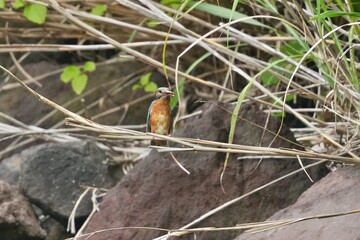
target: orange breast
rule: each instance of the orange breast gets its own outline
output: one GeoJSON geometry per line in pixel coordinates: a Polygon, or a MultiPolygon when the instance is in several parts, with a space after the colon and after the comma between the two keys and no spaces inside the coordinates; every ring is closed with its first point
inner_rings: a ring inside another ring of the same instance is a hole
{"type": "Polygon", "coordinates": [[[156,100],[153,104],[151,111],[150,118],[150,128],[151,132],[164,135],[168,135],[170,133],[171,115],[169,104],[168,100],[156,100]]]}

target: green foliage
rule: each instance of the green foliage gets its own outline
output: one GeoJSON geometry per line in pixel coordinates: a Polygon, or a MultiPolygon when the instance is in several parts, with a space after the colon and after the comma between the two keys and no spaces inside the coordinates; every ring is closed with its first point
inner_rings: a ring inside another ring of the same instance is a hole
{"type": "Polygon", "coordinates": [[[103,4],[98,4],[93,8],[91,9],[90,13],[98,16],[103,16],[107,10],[107,5],[103,4]]]}
{"type": "Polygon", "coordinates": [[[71,83],[73,91],[77,94],[80,95],[84,90],[87,84],[88,78],[89,77],[85,74],[80,74],[73,79],[71,83]]]}
{"type": "MultiPolygon", "coordinates": [[[[285,102],[288,103],[294,101],[295,97],[295,94],[288,94],[286,97],[286,98],[285,102]]],[[[285,112],[276,112],[271,114],[276,117],[281,118],[285,117],[286,113],[285,115],[285,112]]],[[[273,104],[277,105],[275,106],[280,106],[281,108],[281,104],[278,102],[274,102],[273,104]]]]}
{"type": "Polygon", "coordinates": [[[319,20],[327,18],[337,17],[342,16],[350,16],[360,18],[360,13],[358,12],[352,12],[334,11],[328,11],[324,12],[311,18],[310,20],[314,21],[315,20],[319,20]]]}
{"type": "MultiPolygon", "coordinates": [[[[254,77],[244,88],[239,95],[237,101],[236,105],[231,116],[230,125],[230,129],[228,137],[228,143],[231,144],[233,143],[234,134],[235,134],[236,125],[238,118],[239,111],[243,101],[251,88],[253,83],[254,82],[256,78],[254,77]]],[[[220,177],[220,181],[221,187],[225,194],[225,190],[222,183],[223,178],[228,162],[230,154],[231,153],[227,152],[225,158],[223,169],[220,177]]]]}
{"type": "Polygon", "coordinates": [[[144,90],[146,92],[154,92],[156,91],[158,87],[156,83],[152,82],[149,82],[149,83],[145,85],[144,90]]]}
{"type": "MultiPolygon", "coordinates": [[[[272,69],[271,70],[276,72],[281,75],[285,76],[286,78],[290,78],[291,74],[291,73],[295,68],[295,66],[289,63],[285,60],[279,57],[274,56],[269,59],[270,67],[268,70],[272,69]],[[277,67],[279,68],[274,68],[277,67]],[[280,70],[283,69],[285,70],[280,70]]],[[[298,41],[290,41],[285,45],[280,48],[280,51],[284,54],[290,58],[295,59],[295,60],[300,59],[307,50],[307,49],[306,45],[305,47],[298,41]]],[[[275,76],[268,71],[266,71],[262,74],[261,78],[261,82],[262,82],[264,86],[269,86],[278,84],[280,80],[277,76],[275,76]]]]}
{"type": "Polygon", "coordinates": [[[179,93],[180,95],[182,94],[184,89],[185,79],[181,79],[179,82],[178,87],[178,91],[176,91],[175,90],[174,95],[170,100],[170,106],[171,110],[173,110],[177,104],[179,100],[179,93]]]}
{"type": "Polygon", "coordinates": [[[154,28],[158,26],[159,24],[160,23],[154,20],[151,20],[147,22],[146,25],[151,28],[154,28]]]}
{"type": "MultiPolygon", "coordinates": [[[[268,71],[267,71],[263,73],[261,77],[261,81],[264,86],[269,86],[278,84],[280,80],[279,79],[279,78],[275,76],[268,71]]],[[[284,60],[277,58],[279,57],[271,57],[269,61],[271,65],[270,65],[271,67],[276,66],[285,68],[287,64],[284,60]]],[[[284,75],[288,77],[290,77],[290,74],[288,73],[283,73],[285,72],[278,70],[279,71],[274,70],[277,72],[282,75],[284,75]]]]}
{"type": "Polygon", "coordinates": [[[15,9],[19,9],[25,6],[25,0],[15,0],[13,3],[12,7],[15,9]]]}
{"type": "Polygon", "coordinates": [[[132,89],[135,90],[140,89],[144,89],[145,92],[154,92],[156,91],[158,87],[156,83],[150,81],[150,80],[152,73],[153,72],[150,72],[145,74],[140,77],[139,82],[138,84],[133,85],[132,89]]]}
{"type": "Polygon", "coordinates": [[[82,67],[80,67],[72,65],[65,67],[60,77],[63,82],[67,83],[71,81],[71,85],[74,92],[79,95],[83,92],[87,85],[88,80],[88,76],[85,72],[91,72],[95,71],[96,67],[95,63],[91,61],[86,61],[82,67]]]}
{"type": "MultiPolygon", "coordinates": [[[[212,15],[220,17],[226,19],[228,19],[235,20],[248,17],[247,15],[240,13],[235,11],[235,12],[230,9],[224,7],[209,3],[204,2],[200,3],[194,2],[196,1],[192,1],[187,5],[190,7],[194,6],[196,3],[196,5],[195,9],[208,13],[212,15]]],[[[269,27],[265,25],[256,20],[252,19],[251,19],[244,20],[244,23],[267,28],[269,27]]]]}
{"type": "Polygon", "coordinates": [[[95,63],[91,61],[86,61],[88,62],[85,62],[83,66],[83,70],[86,72],[91,72],[95,71],[96,67],[95,63]]]}
{"type": "MultiPolygon", "coordinates": [[[[337,0],[332,4],[325,1],[318,0],[313,4],[308,5],[313,7],[314,16],[311,20],[315,21],[320,37],[322,37],[328,32],[332,31],[339,23],[341,18],[341,24],[348,23],[357,23],[360,13],[356,11],[359,10],[359,1],[343,1],[337,0]]],[[[329,37],[333,43],[331,46],[332,52],[338,56],[351,55],[348,57],[343,57],[339,59],[337,64],[341,70],[340,71],[346,72],[345,77],[348,82],[350,82],[356,91],[360,92],[360,84],[357,69],[352,66],[356,66],[355,59],[357,58],[354,46],[353,37],[358,38],[360,35],[360,27],[357,25],[352,25],[349,30],[347,47],[343,47],[345,43],[337,32],[333,32],[329,37]]],[[[314,59],[321,72],[329,83],[332,88],[334,88],[336,80],[336,72],[330,60],[325,60],[327,61],[314,59]]],[[[319,46],[324,50],[329,48],[328,44],[324,42],[319,46]]]]}
{"type": "Polygon", "coordinates": [[[23,0],[15,0],[12,5],[13,9],[17,9],[24,8],[23,11],[23,15],[31,22],[38,24],[42,24],[45,22],[47,14],[47,7],[44,5],[36,3],[28,3],[23,0]]]}
{"type": "Polygon", "coordinates": [[[43,24],[45,21],[47,13],[47,7],[43,5],[34,3],[27,5],[24,9],[23,13],[26,18],[30,21],[37,24],[43,24]]]}
{"type": "Polygon", "coordinates": [[[79,67],[72,65],[68,66],[67,66],[63,71],[61,75],[61,79],[64,83],[68,83],[69,82],[77,76],[81,74],[81,71],[79,67]]]}
{"type": "Polygon", "coordinates": [[[5,6],[5,0],[0,0],[0,9],[3,9],[5,6]]]}
{"type": "Polygon", "coordinates": [[[161,4],[165,6],[166,6],[170,7],[174,9],[178,9],[182,1],[183,0],[161,0],[160,3],[161,4]]]}

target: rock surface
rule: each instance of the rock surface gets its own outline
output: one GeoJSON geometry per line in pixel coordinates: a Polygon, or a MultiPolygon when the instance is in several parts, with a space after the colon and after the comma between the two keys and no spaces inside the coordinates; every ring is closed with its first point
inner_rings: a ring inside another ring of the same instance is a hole
{"type": "MultiPolygon", "coordinates": [[[[97,99],[104,97],[102,104],[96,104],[92,107],[87,107],[86,112],[87,116],[93,116],[106,110],[120,105],[144,94],[140,91],[136,92],[131,91],[131,86],[125,86],[121,94],[114,93],[110,96],[106,93],[109,89],[114,90],[114,84],[109,86],[109,82],[118,79],[118,84],[123,81],[123,77],[133,73],[135,69],[139,69],[143,66],[137,62],[129,62],[98,65],[96,71],[90,74],[86,90],[93,89],[92,93],[85,96],[82,99],[72,100],[77,96],[71,88],[71,84],[64,84],[60,79],[61,70],[64,66],[48,61],[43,61],[35,63],[24,64],[24,68],[31,76],[36,77],[46,74],[49,75],[38,82],[43,86],[38,86],[33,83],[28,85],[39,93],[45,96],[58,104],[63,105],[69,101],[73,100],[71,104],[67,105],[66,108],[74,112],[84,110],[84,106],[88,105],[97,99]],[[53,72],[56,74],[48,74],[53,72]]],[[[13,88],[18,84],[14,81],[10,80],[8,85],[4,85],[0,86],[0,109],[7,114],[26,124],[33,125],[46,114],[53,110],[51,107],[38,101],[38,99],[29,93],[22,87],[13,88]]],[[[104,124],[115,125],[122,115],[122,113],[118,111],[113,114],[108,115],[104,118],[97,119],[96,121],[104,124]]],[[[43,122],[39,125],[44,128],[48,128],[64,119],[64,115],[59,113],[43,122]]],[[[140,124],[144,118],[135,118],[131,124],[140,124]]],[[[145,117],[147,106],[142,103],[145,117]]],[[[24,79],[19,72],[20,79],[24,79]]],[[[132,113],[130,108],[128,113],[132,113]]],[[[127,118],[132,116],[127,114],[127,118]]]]}
{"type": "Polygon", "coordinates": [[[20,173],[21,169],[22,159],[20,154],[15,154],[10,157],[5,159],[0,162],[0,179],[1,179],[13,185],[14,185],[18,186],[19,184],[20,173]]]}
{"type": "MultiPolygon", "coordinates": [[[[288,219],[320,215],[343,212],[360,209],[360,167],[345,167],[329,174],[314,185],[301,195],[296,203],[278,212],[267,220],[275,220],[288,219]]],[[[350,215],[341,216],[330,218],[310,220],[297,223],[272,230],[251,235],[247,233],[241,235],[235,240],[286,240],[290,239],[305,240],[311,239],[322,240],[336,240],[340,239],[353,240],[360,240],[360,213],[350,215]]]]}
{"type": "Polygon", "coordinates": [[[36,240],[45,239],[46,235],[45,231],[41,228],[31,206],[20,192],[17,188],[1,180],[0,181],[0,239],[9,240],[36,240]]]}
{"type": "MultiPolygon", "coordinates": [[[[225,158],[224,154],[209,152],[187,152],[175,153],[176,158],[190,171],[190,175],[185,174],[174,162],[168,153],[161,154],[153,150],[148,157],[139,163],[135,167],[127,176],[123,177],[119,184],[109,191],[100,206],[100,211],[96,213],[83,233],[88,233],[114,227],[156,227],[170,229],[177,229],[206,213],[212,209],[298,168],[298,160],[282,159],[264,159],[255,171],[258,160],[251,159],[237,160],[240,155],[232,154],[223,181],[226,194],[222,192],[219,181],[225,158]]],[[[213,215],[193,227],[210,226],[233,226],[239,223],[264,220],[279,210],[296,201],[299,195],[311,185],[310,180],[304,174],[300,173],[289,178],[248,197],[213,215]]],[[[232,107],[216,103],[207,103],[201,116],[187,121],[184,126],[177,130],[174,135],[226,142],[229,130],[229,121],[232,111],[232,107]]],[[[267,115],[251,106],[244,106],[240,113],[240,119],[237,124],[234,143],[256,146],[268,146],[274,138],[279,126],[279,121],[271,117],[267,120],[267,115]],[[268,131],[262,130],[266,122],[268,131]]],[[[151,230],[127,229],[128,230],[106,231],[85,239],[103,240],[150,239],[167,233],[151,230]]],[[[288,130],[284,128],[281,132],[281,137],[276,138],[271,147],[295,148],[294,139],[288,130]]],[[[198,233],[195,239],[230,239],[235,237],[240,233],[233,231],[224,232],[198,233]]],[[[309,172],[315,181],[321,174],[317,168],[309,172]]],[[[194,239],[192,235],[183,239],[194,239]]]]}
{"type": "MultiPolygon", "coordinates": [[[[81,186],[90,186],[108,188],[115,184],[108,172],[107,166],[104,162],[106,158],[105,153],[93,143],[89,142],[80,142],[75,142],[51,144],[44,144],[29,149],[22,152],[23,163],[22,165],[20,185],[26,196],[28,196],[32,202],[56,219],[60,221],[66,221],[79,197],[86,190],[81,186]]],[[[92,204],[89,195],[81,203],[76,212],[76,216],[80,218],[86,217],[92,209],[92,204]]]]}

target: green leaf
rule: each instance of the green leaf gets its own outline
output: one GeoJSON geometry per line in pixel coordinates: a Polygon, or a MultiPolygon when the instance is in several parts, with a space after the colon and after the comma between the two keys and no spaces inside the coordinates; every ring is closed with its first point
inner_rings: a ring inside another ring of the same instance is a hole
{"type": "Polygon", "coordinates": [[[277,85],[280,80],[275,76],[271,74],[267,71],[262,75],[261,80],[262,84],[266,87],[266,86],[277,85]]]}
{"type": "Polygon", "coordinates": [[[353,10],[356,12],[360,12],[360,1],[353,1],[352,4],[353,10]]]}
{"type": "Polygon", "coordinates": [[[68,82],[81,74],[79,67],[72,65],[65,67],[60,77],[61,79],[64,83],[68,83],[68,82]]]}
{"type": "MultiPolygon", "coordinates": [[[[193,1],[192,0],[189,4],[189,8],[196,4],[199,4],[195,7],[198,10],[220,17],[227,19],[231,18],[229,17],[231,16],[233,21],[234,20],[235,20],[248,17],[247,15],[237,12],[232,12],[232,10],[221,6],[204,2],[200,3],[193,1]]],[[[268,28],[269,27],[265,25],[256,20],[252,19],[248,19],[243,21],[245,23],[257,26],[268,28]]]]}
{"type": "Polygon", "coordinates": [[[146,25],[150,28],[154,28],[158,26],[159,24],[159,22],[157,21],[151,20],[147,22],[146,25]]]}
{"type": "Polygon", "coordinates": [[[96,67],[95,63],[91,61],[88,61],[84,63],[83,67],[84,71],[88,72],[92,72],[95,71],[96,67]]]}
{"type": "Polygon", "coordinates": [[[73,91],[77,94],[80,95],[84,90],[87,84],[88,78],[89,77],[85,74],[80,74],[82,75],[77,76],[73,79],[71,83],[73,91]]]}
{"type": "Polygon", "coordinates": [[[23,13],[26,18],[30,21],[37,24],[43,24],[45,21],[47,13],[47,7],[43,5],[33,3],[35,4],[30,4],[25,7],[23,13]]]}
{"type": "MultiPolygon", "coordinates": [[[[251,79],[251,80],[244,88],[239,95],[237,101],[236,105],[231,116],[230,125],[230,129],[228,137],[228,143],[231,144],[233,143],[234,134],[235,134],[236,125],[238,118],[239,111],[243,101],[251,88],[253,83],[254,82],[256,78],[255,77],[251,79]]],[[[220,178],[220,184],[223,191],[225,193],[222,182],[223,178],[228,162],[230,154],[231,153],[227,152],[225,157],[223,169],[220,178]]]]}
{"type": "Polygon", "coordinates": [[[148,72],[150,73],[145,74],[140,77],[140,81],[139,81],[141,86],[145,86],[146,85],[150,82],[150,78],[152,74],[152,72],[148,72]]]}
{"type": "Polygon", "coordinates": [[[283,112],[274,112],[276,113],[272,113],[272,115],[278,118],[282,118],[285,117],[285,113],[283,112]]]}
{"type": "Polygon", "coordinates": [[[103,16],[107,10],[107,5],[103,4],[98,4],[93,8],[91,9],[90,13],[98,16],[103,16]]]}
{"type": "Polygon", "coordinates": [[[136,90],[142,88],[142,86],[140,84],[136,84],[132,86],[132,90],[136,90]]]}
{"type": "Polygon", "coordinates": [[[285,101],[288,102],[290,102],[294,100],[295,96],[295,94],[291,93],[292,94],[287,94],[285,101]]]}
{"type": "Polygon", "coordinates": [[[153,82],[149,82],[144,88],[144,91],[147,92],[155,92],[158,88],[157,84],[153,82]]]}
{"type": "Polygon", "coordinates": [[[360,13],[358,12],[352,12],[334,11],[327,11],[315,16],[310,19],[311,21],[318,20],[326,18],[330,18],[334,17],[345,16],[357,17],[358,18],[360,17],[360,13]]]}
{"type": "Polygon", "coordinates": [[[25,0],[15,0],[12,5],[13,9],[17,9],[21,8],[25,6],[25,0]]]}
{"type": "Polygon", "coordinates": [[[280,48],[280,51],[286,55],[290,57],[293,56],[304,55],[302,54],[306,53],[307,49],[306,49],[297,41],[289,41],[289,42],[280,48]]]}
{"type": "MultiPolygon", "coordinates": [[[[291,41],[286,44],[280,48],[280,51],[289,57],[295,59],[300,57],[304,54],[306,53],[307,49],[303,48],[305,47],[297,41],[291,41]]],[[[293,70],[294,66],[283,59],[281,59],[277,57],[272,57],[269,61],[271,64],[268,70],[271,69],[276,72],[280,74],[285,76],[289,76],[290,74],[284,71],[278,69],[274,69],[273,66],[281,67],[285,69],[293,70]]],[[[264,86],[269,86],[277,84],[280,80],[280,79],[272,74],[268,71],[265,71],[262,75],[261,77],[261,81],[264,86]]]]}
{"type": "Polygon", "coordinates": [[[161,3],[159,4],[165,5],[163,6],[167,6],[174,9],[178,9],[180,6],[182,2],[182,0],[163,0],[159,2],[161,3]]]}
{"type": "MultiPolygon", "coordinates": [[[[177,104],[179,100],[179,98],[178,91],[176,91],[175,90],[174,95],[170,100],[170,106],[171,110],[174,109],[177,104]]],[[[184,87],[185,79],[181,79],[179,82],[178,86],[179,90],[179,94],[181,95],[183,91],[184,87]]]]}
{"type": "MultiPolygon", "coordinates": [[[[280,59],[277,57],[271,57],[269,61],[271,64],[266,71],[262,73],[261,77],[261,81],[264,86],[269,86],[277,84],[280,80],[275,76],[268,71],[269,70],[273,67],[276,66],[281,66],[283,65],[285,60],[280,59]]],[[[272,70],[278,72],[280,71],[272,70]]]]}
{"type": "Polygon", "coordinates": [[[0,9],[3,9],[5,6],[5,0],[0,0],[0,9]]]}
{"type": "Polygon", "coordinates": [[[167,6],[173,4],[181,4],[182,0],[161,0],[160,3],[161,4],[167,6]]]}

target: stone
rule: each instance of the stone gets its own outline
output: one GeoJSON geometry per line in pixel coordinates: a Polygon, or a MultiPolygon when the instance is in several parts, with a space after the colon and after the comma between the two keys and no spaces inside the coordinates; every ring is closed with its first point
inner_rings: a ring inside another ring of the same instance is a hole
{"type": "MultiPolygon", "coordinates": [[[[360,167],[351,167],[340,168],[336,171],[329,174],[316,183],[301,195],[297,201],[292,205],[284,209],[279,211],[269,218],[268,221],[275,220],[289,219],[336,213],[352,211],[360,209],[360,167]]],[[[356,213],[351,215],[339,216],[330,218],[316,219],[296,223],[271,230],[254,234],[245,233],[236,238],[236,240],[273,240],[271,239],[282,240],[294,239],[301,240],[313,239],[320,240],[330,240],[347,239],[360,240],[360,213],[356,213]]]]}
{"type": "MultiPolygon", "coordinates": [[[[21,156],[23,160],[20,183],[21,188],[27,197],[36,205],[52,217],[61,222],[66,222],[75,204],[79,197],[84,191],[86,186],[95,187],[108,188],[114,185],[115,183],[108,173],[107,166],[104,162],[106,158],[104,151],[97,147],[96,144],[89,142],[76,141],[67,143],[49,143],[30,148],[22,152],[21,156]]],[[[76,212],[76,218],[84,218],[92,211],[92,204],[89,193],[79,206],[76,212]]]]}
{"type": "Polygon", "coordinates": [[[0,239],[13,240],[38,240],[45,239],[46,233],[41,227],[30,204],[20,192],[17,188],[4,181],[0,180],[0,239]]]}
{"type": "Polygon", "coordinates": [[[15,154],[5,159],[0,162],[0,179],[1,179],[13,185],[14,185],[18,186],[19,184],[20,175],[22,160],[20,154],[15,154]]]}
{"type": "MultiPolygon", "coordinates": [[[[113,188],[109,191],[100,205],[100,211],[95,214],[85,229],[84,234],[111,228],[128,227],[153,227],[169,229],[178,229],[214,208],[246,193],[264,184],[299,168],[299,162],[295,159],[264,159],[257,169],[258,160],[250,159],[236,160],[241,154],[231,154],[227,168],[224,176],[223,183],[226,194],[222,191],[219,180],[225,158],[225,154],[213,152],[176,152],[175,156],[191,174],[187,175],[176,165],[168,153],[160,153],[154,150],[149,155],[139,163],[113,188]]],[[[246,198],[209,217],[193,227],[213,227],[234,226],[239,223],[264,220],[279,210],[295,202],[299,195],[308,188],[311,184],[306,175],[302,172],[246,198]]],[[[284,126],[280,132],[280,137],[275,137],[281,122],[277,119],[267,115],[251,105],[244,105],[241,111],[235,132],[234,143],[256,146],[265,146],[291,148],[299,148],[289,130],[284,126]]],[[[201,116],[187,120],[185,124],[175,132],[175,136],[189,137],[227,142],[229,131],[229,121],[234,107],[229,105],[211,102],[204,105],[201,116]]],[[[88,238],[84,237],[78,239],[114,240],[139,239],[151,239],[166,234],[166,232],[144,229],[124,229],[120,230],[106,231],[95,234],[88,238]]],[[[235,237],[240,233],[235,231],[196,233],[196,239],[230,239],[235,237]]],[[[320,168],[309,171],[313,179],[318,180],[323,174],[320,168]]],[[[194,239],[193,234],[179,239],[194,239]]]]}

